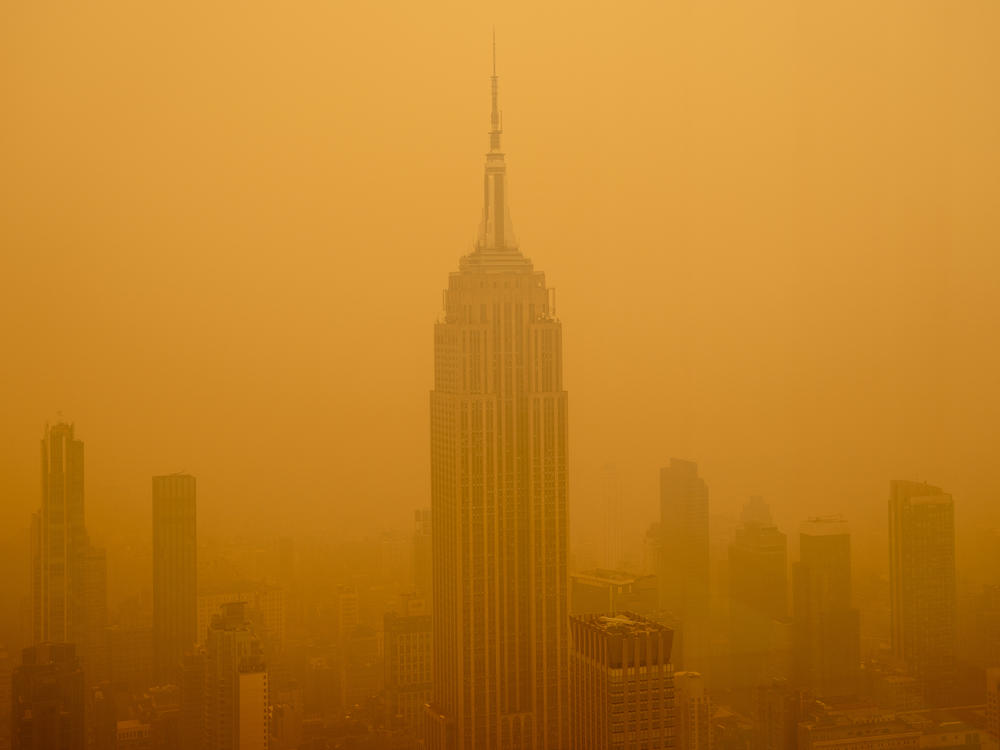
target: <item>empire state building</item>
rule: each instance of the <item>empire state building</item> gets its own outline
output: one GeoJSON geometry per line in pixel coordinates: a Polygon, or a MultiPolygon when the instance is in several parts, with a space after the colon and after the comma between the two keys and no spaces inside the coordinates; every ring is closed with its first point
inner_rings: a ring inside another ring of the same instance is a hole
{"type": "Polygon", "coordinates": [[[428,745],[432,750],[547,749],[568,748],[567,477],[567,393],[563,390],[561,328],[545,278],[520,251],[510,220],[496,70],[493,64],[491,125],[484,177],[482,219],[474,247],[449,277],[441,321],[434,326],[435,384],[431,397],[431,455],[433,582],[434,692],[428,711],[428,745]]]}

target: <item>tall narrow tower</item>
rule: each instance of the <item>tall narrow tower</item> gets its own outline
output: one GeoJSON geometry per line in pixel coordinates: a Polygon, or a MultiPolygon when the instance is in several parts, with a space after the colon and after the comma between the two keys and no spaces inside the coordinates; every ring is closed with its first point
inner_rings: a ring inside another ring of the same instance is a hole
{"type": "Polygon", "coordinates": [[[933,704],[946,704],[951,699],[956,671],[956,586],[954,508],[952,497],[939,488],[921,482],[893,481],[890,488],[889,511],[890,585],[892,647],[894,656],[905,664],[918,681],[926,699],[933,704]]]}
{"type": "Polygon", "coordinates": [[[567,396],[562,384],[561,330],[544,277],[519,250],[509,217],[494,55],[490,149],[486,156],[482,220],[473,251],[461,259],[458,271],[450,274],[442,320],[435,325],[435,386],[431,396],[431,451],[434,665],[434,700],[429,709],[428,745],[436,750],[508,748],[559,748],[569,746],[566,675],[568,666],[567,550],[567,396]]]}
{"type": "Polygon", "coordinates": [[[706,649],[704,633],[708,618],[710,590],[709,519],[709,491],[705,480],[699,476],[697,463],[673,458],[668,466],[660,470],[660,495],[662,548],[660,562],[661,606],[681,621],[681,648],[677,650],[675,662],[687,670],[705,669],[706,649]]]}
{"type": "Polygon", "coordinates": [[[850,535],[846,522],[836,517],[810,519],[802,525],[800,535],[800,559],[793,568],[793,604],[795,623],[796,671],[799,686],[822,698],[853,696],[857,688],[860,659],[860,626],[859,611],[852,606],[851,557],[850,535]]]}
{"type": "Polygon", "coordinates": [[[84,564],[88,543],[84,520],[84,447],[82,441],[75,439],[73,424],[60,423],[47,428],[41,442],[42,494],[41,509],[32,523],[32,629],[33,643],[48,641],[82,643],[85,629],[84,564]]]}
{"type": "Polygon", "coordinates": [[[153,602],[154,680],[159,684],[178,681],[185,651],[191,649],[203,634],[197,634],[197,601],[196,478],[185,474],[152,477],[153,530],[153,602]]]}

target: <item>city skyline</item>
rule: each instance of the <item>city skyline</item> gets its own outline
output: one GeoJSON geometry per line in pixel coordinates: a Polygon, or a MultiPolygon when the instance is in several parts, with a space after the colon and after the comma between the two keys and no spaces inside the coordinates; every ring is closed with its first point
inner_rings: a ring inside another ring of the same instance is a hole
{"type": "Polygon", "coordinates": [[[496,24],[488,53],[472,51],[469,29],[483,27],[483,9],[251,8],[232,18],[210,1],[194,28],[172,8],[150,29],[140,12],[112,0],[89,18],[70,8],[58,25],[27,4],[12,13],[11,67],[0,70],[16,111],[0,146],[9,210],[0,217],[6,289],[0,300],[0,343],[13,366],[0,369],[0,570],[0,750],[65,746],[91,750],[763,750],[997,750],[1000,653],[1000,481],[993,470],[1000,416],[1000,225],[992,222],[1000,117],[990,83],[1000,80],[1000,57],[985,31],[1000,28],[1000,13],[981,0],[957,8],[845,7],[839,15],[778,0],[765,13],[676,3],[607,15],[587,6],[561,20],[516,1],[500,13],[506,121],[500,99],[496,24]],[[485,164],[471,169],[487,121],[485,164]],[[478,208],[479,228],[460,230],[478,208]]]}
{"type": "MultiPolygon", "coordinates": [[[[0,304],[6,320],[36,320],[40,336],[3,335],[4,350],[24,366],[4,371],[4,387],[22,397],[8,403],[0,434],[12,457],[0,474],[4,526],[19,524],[37,483],[25,435],[61,409],[102,447],[91,461],[90,510],[106,529],[144,529],[149,512],[140,499],[151,475],[180,469],[201,477],[205,497],[244,497],[248,529],[261,524],[276,497],[334,527],[365,524],[365,514],[324,501],[341,493],[383,504],[403,527],[429,472],[411,445],[427,444],[421,400],[433,372],[425,324],[437,314],[439,278],[475,229],[459,219],[479,209],[468,182],[479,178],[477,83],[489,66],[488,29],[496,22],[520,126],[514,134],[519,231],[532,239],[525,252],[549,272],[562,311],[578,320],[565,343],[570,375],[589,426],[571,424],[578,460],[570,469],[589,534],[590,467],[614,461],[627,481],[626,531],[644,519],[658,465],[673,455],[699,461],[721,505],[732,508],[750,494],[764,494],[787,526],[810,494],[808,481],[773,471],[768,457],[784,455],[807,474],[833,475],[810,511],[859,517],[890,476],[925,478],[950,488],[996,525],[987,501],[998,489],[983,450],[998,406],[989,385],[997,368],[988,346],[995,272],[987,183],[996,146],[975,123],[990,122],[988,67],[971,64],[990,23],[923,7],[904,20],[887,8],[868,10],[879,23],[853,28],[814,9],[801,18],[810,46],[807,70],[836,86],[801,89],[791,71],[799,41],[779,3],[771,16],[740,16],[745,26],[722,25],[722,10],[705,10],[682,21],[665,9],[653,11],[648,24],[602,26],[584,10],[562,33],[515,2],[498,15],[465,8],[444,28],[464,28],[431,49],[396,25],[378,29],[371,11],[348,12],[361,31],[353,40],[263,8],[248,13],[248,22],[297,30],[290,56],[266,61],[274,76],[259,96],[248,96],[265,54],[238,37],[212,38],[241,68],[221,67],[206,39],[223,19],[208,10],[208,25],[184,31],[201,64],[164,69],[154,64],[155,32],[122,18],[122,26],[150,44],[121,50],[138,64],[109,71],[84,53],[68,71],[55,62],[77,43],[68,32],[10,47],[39,78],[14,77],[12,127],[25,156],[10,159],[11,213],[25,220],[0,226],[11,291],[0,304]],[[347,280],[377,275],[387,286],[376,313],[413,365],[411,378],[368,333],[369,307],[347,280]],[[337,423],[348,437],[319,484],[294,479],[296,456],[322,457],[323,424],[337,423]],[[901,23],[893,60],[878,71],[838,54],[847,38],[877,62],[891,54],[864,29],[901,23]],[[258,438],[242,444],[262,472],[249,484],[228,448],[256,426],[284,436],[285,452],[258,438]],[[948,75],[925,79],[933,50],[950,52],[969,87],[952,96],[948,75]],[[31,86],[89,126],[70,132],[46,121],[31,86]],[[338,72],[385,54],[405,76],[366,68],[365,83],[342,84],[338,72]],[[123,168],[100,179],[54,158],[83,153],[123,168]],[[382,407],[399,415],[398,430],[376,437],[364,417],[382,407]],[[896,366],[935,345],[943,355],[899,382],[896,366]],[[769,39],[777,60],[727,57],[755,39],[769,39]],[[395,475],[370,477],[384,442],[401,457],[395,475]],[[906,305],[911,293],[947,299],[947,316],[906,305]],[[29,158],[52,168],[51,199],[25,169],[29,158]],[[234,94],[215,102],[211,80],[193,78],[195,70],[213,70],[234,94]],[[405,194],[400,169],[426,174],[426,190],[405,194]],[[612,323],[631,300],[639,305],[625,334],[612,323]],[[828,241],[808,231],[815,215],[830,217],[828,241]],[[129,102],[142,70],[147,111],[129,102]],[[855,363],[870,376],[856,384],[837,363],[855,363]],[[836,168],[829,154],[850,146],[859,155],[836,168]],[[88,357],[114,365],[105,378],[83,364],[88,357]],[[198,173],[208,179],[189,197],[179,189],[198,173]],[[968,383],[943,362],[970,362],[968,383]],[[77,208],[85,194],[95,201],[83,226],[77,208]],[[246,180],[231,179],[222,164],[241,164],[246,180]],[[261,95],[286,104],[260,115],[261,95]],[[936,42],[930,30],[943,24],[956,35],[936,42]],[[722,133],[722,123],[742,120],[754,127],[722,133]],[[623,258],[621,267],[595,262],[607,252],[623,258]],[[79,86],[91,96],[68,100],[66,86],[79,86]],[[244,138],[226,137],[230,112],[244,138]],[[953,152],[946,181],[934,167],[953,152]],[[371,377],[385,390],[378,399],[363,384],[371,377]],[[942,123],[921,116],[931,102],[942,123]],[[904,158],[918,147],[925,156],[910,165],[904,158]],[[188,129],[164,130],[174,116],[188,129]],[[754,372],[754,351],[769,364],[754,372]]],[[[220,528],[227,515],[206,504],[204,530],[220,528]]],[[[117,28],[70,16],[98,39],[117,28]]],[[[15,35],[40,9],[4,30],[15,35]]],[[[287,533],[309,530],[288,518],[287,533]]]]}

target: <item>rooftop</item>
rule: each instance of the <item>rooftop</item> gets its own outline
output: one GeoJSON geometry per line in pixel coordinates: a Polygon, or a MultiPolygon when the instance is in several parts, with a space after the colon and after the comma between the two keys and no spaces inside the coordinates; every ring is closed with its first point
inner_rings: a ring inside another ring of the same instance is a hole
{"type": "Polygon", "coordinates": [[[603,615],[584,615],[574,618],[595,630],[618,635],[630,635],[648,633],[672,632],[670,628],[657,622],[645,618],[633,612],[622,612],[603,615]]]}

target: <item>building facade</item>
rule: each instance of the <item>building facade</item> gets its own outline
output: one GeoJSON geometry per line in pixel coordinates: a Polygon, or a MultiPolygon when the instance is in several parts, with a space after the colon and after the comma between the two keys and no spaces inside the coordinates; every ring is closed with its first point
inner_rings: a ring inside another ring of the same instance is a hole
{"type": "Polygon", "coordinates": [[[658,582],[655,575],[635,575],[624,571],[597,569],[571,574],[571,599],[570,610],[572,614],[597,614],[613,611],[631,610],[644,615],[658,611],[658,582]]]}
{"type": "Polygon", "coordinates": [[[860,618],[858,610],[852,606],[851,544],[847,524],[840,518],[814,518],[802,524],[799,541],[800,557],[793,570],[794,648],[796,682],[798,687],[823,698],[849,696],[857,693],[860,673],[860,618]]]}
{"type": "Polygon", "coordinates": [[[248,747],[260,747],[260,736],[267,737],[267,680],[260,645],[246,616],[244,602],[224,603],[208,629],[204,655],[203,728],[203,747],[207,750],[242,750],[245,738],[248,747]],[[264,721],[263,736],[260,728],[264,721]]]}
{"type": "Polygon", "coordinates": [[[84,517],[84,443],[75,438],[73,425],[60,423],[46,428],[41,444],[42,478],[42,504],[32,523],[32,633],[34,642],[82,642],[84,618],[84,557],[88,545],[84,517]]]}
{"type": "Polygon", "coordinates": [[[774,526],[756,519],[745,520],[737,530],[728,554],[730,603],[729,634],[729,684],[733,686],[753,687],[779,675],[782,665],[774,652],[787,611],[787,537],[774,526]]]}
{"type": "Polygon", "coordinates": [[[987,687],[986,695],[987,699],[986,707],[987,729],[994,743],[1000,743],[1000,667],[986,669],[987,687]]]}
{"type": "Polygon", "coordinates": [[[567,393],[563,390],[561,328],[545,278],[519,250],[509,216],[496,77],[493,73],[490,142],[484,176],[483,215],[475,245],[449,278],[442,317],[434,329],[434,389],[431,395],[431,460],[434,662],[434,701],[428,713],[428,745],[435,750],[488,750],[492,748],[554,749],[568,746],[566,677],[568,653],[567,574],[567,393]]]}
{"type": "Polygon", "coordinates": [[[153,669],[155,681],[160,684],[178,681],[185,651],[192,649],[198,640],[197,584],[196,487],[196,478],[183,473],[152,478],[153,544],[153,669]]]}
{"type": "Polygon", "coordinates": [[[11,689],[12,710],[11,721],[11,747],[15,750],[85,750],[85,693],[83,672],[73,644],[48,642],[23,649],[22,663],[13,673],[11,689]]]}
{"type": "Polygon", "coordinates": [[[957,605],[955,553],[954,507],[952,497],[938,488],[924,483],[894,480],[890,485],[889,523],[891,622],[892,651],[895,658],[904,664],[917,680],[926,699],[933,704],[947,704],[953,692],[956,668],[956,611],[957,605]]]}
{"type": "Polygon", "coordinates": [[[385,613],[384,618],[384,680],[387,710],[413,737],[423,737],[424,707],[431,699],[432,675],[432,623],[430,614],[407,614],[385,613]]]}
{"type": "Polygon", "coordinates": [[[676,739],[674,745],[678,750],[712,750],[712,735],[711,726],[712,710],[711,701],[706,691],[703,677],[699,673],[690,671],[674,673],[675,723],[676,739]]]}
{"type": "Polygon", "coordinates": [[[672,630],[631,612],[608,615],[584,615],[571,618],[570,700],[572,721],[571,742],[565,746],[580,750],[662,750],[674,747],[674,676],[671,664],[672,630]]]}
{"type": "Polygon", "coordinates": [[[710,593],[709,516],[709,497],[707,484],[698,474],[697,463],[672,458],[668,467],[661,468],[660,477],[661,541],[660,564],[661,607],[679,618],[683,633],[683,650],[676,654],[675,662],[686,669],[703,668],[706,659],[707,647],[704,632],[708,617],[710,593]]]}
{"type": "Polygon", "coordinates": [[[33,642],[74,643],[88,685],[107,678],[107,653],[104,647],[104,633],[107,621],[106,582],[106,559],[104,551],[90,545],[85,525],[84,504],[84,443],[75,438],[73,425],[61,422],[47,427],[41,443],[42,502],[40,510],[32,516],[30,546],[31,632],[33,642]]]}

